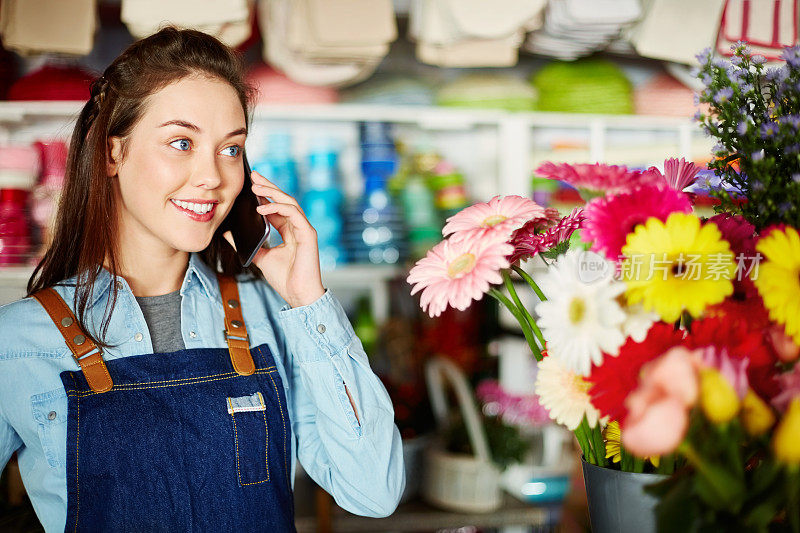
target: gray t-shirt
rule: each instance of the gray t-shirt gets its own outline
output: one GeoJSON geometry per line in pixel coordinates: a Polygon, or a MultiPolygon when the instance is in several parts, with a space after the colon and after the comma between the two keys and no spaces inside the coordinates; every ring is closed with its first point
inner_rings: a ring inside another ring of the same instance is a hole
{"type": "Polygon", "coordinates": [[[142,297],[136,296],[151,335],[152,344],[154,353],[161,353],[177,351],[185,349],[181,331],[181,300],[180,289],[170,293],[162,295],[142,297]]]}

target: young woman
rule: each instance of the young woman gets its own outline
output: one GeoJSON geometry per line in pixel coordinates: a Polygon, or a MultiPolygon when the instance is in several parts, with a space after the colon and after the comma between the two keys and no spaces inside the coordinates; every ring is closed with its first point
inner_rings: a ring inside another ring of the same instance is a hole
{"type": "Polygon", "coordinates": [[[394,511],[405,484],[400,438],[389,397],[370,367],[363,349],[338,301],[321,283],[316,234],[296,200],[254,171],[252,191],[245,190],[242,152],[250,122],[252,91],[244,82],[241,60],[215,38],[197,31],[167,28],[127,48],[92,86],[91,99],[82,109],[71,139],[66,186],[59,206],[53,243],[28,283],[28,298],[0,307],[0,471],[16,450],[23,481],[36,512],[47,531],[294,531],[292,487],[296,461],[347,510],[361,515],[384,516],[394,511]],[[243,270],[222,223],[239,193],[266,196],[274,201],[258,208],[281,234],[284,245],[259,251],[252,266],[243,270]]]}

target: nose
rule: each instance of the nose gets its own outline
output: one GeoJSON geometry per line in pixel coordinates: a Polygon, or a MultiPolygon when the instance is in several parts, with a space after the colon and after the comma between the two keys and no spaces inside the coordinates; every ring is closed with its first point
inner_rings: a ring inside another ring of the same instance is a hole
{"type": "Polygon", "coordinates": [[[192,177],[193,185],[197,187],[209,189],[215,189],[221,185],[223,178],[218,162],[213,154],[209,156],[202,157],[196,166],[192,177]]]}

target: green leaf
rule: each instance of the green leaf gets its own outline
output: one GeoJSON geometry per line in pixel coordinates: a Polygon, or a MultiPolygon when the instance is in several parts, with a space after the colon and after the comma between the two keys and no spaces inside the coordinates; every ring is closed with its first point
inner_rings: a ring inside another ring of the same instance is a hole
{"type": "Polygon", "coordinates": [[[561,255],[565,253],[569,248],[569,241],[562,241],[555,246],[548,250],[540,253],[542,256],[548,259],[557,259],[561,255]]]}

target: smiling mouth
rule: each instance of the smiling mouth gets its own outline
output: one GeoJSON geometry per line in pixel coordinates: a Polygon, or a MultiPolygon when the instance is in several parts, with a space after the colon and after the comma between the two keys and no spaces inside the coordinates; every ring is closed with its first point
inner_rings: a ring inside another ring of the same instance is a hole
{"type": "Polygon", "coordinates": [[[212,219],[216,209],[217,203],[202,203],[177,201],[171,198],[170,202],[180,211],[194,220],[204,222],[208,221],[212,219]]]}

